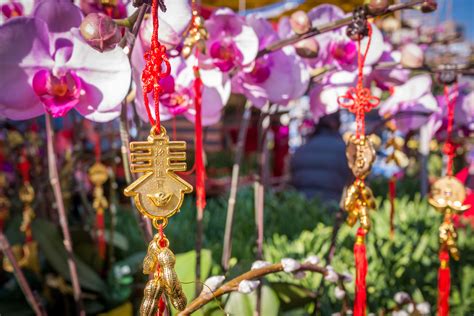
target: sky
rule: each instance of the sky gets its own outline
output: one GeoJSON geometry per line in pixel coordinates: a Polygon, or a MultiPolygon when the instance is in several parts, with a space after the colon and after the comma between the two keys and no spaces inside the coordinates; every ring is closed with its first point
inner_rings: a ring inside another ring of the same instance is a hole
{"type": "Polygon", "coordinates": [[[427,18],[433,23],[442,22],[451,17],[454,20],[459,24],[463,25],[465,33],[465,38],[471,42],[474,42],[474,0],[438,0],[438,10],[428,15],[427,18]]]}

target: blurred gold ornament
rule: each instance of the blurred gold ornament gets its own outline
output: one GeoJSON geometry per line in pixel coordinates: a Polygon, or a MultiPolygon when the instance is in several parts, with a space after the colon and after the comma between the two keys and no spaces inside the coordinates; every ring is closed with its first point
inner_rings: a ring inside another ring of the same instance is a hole
{"type": "Polygon", "coordinates": [[[374,210],[376,206],[374,197],[372,192],[370,188],[366,186],[362,180],[357,179],[351,186],[347,189],[346,194],[344,201],[344,208],[348,213],[347,223],[351,226],[354,226],[357,222],[358,219],[361,226],[366,232],[370,230],[371,225],[369,215],[369,210],[374,210]]]}
{"type": "Polygon", "coordinates": [[[400,168],[405,168],[407,167],[409,163],[409,159],[407,155],[403,152],[404,140],[402,137],[397,136],[393,136],[388,139],[386,144],[385,147],[387,149],[391,149],[391,153],[387,156],[386,161],[388,163],[392,162],[400,168]]]}
{"type": "Polygon", "coordinates": [[[348,139],[347,143],[346,154],[349,166],[353,173],[356,178],[363,179],[367,177],[370,172],[372,165],[375,160],[376,155],[374,147],[371,140],[367,136],[363,135],[358,138],[354,135],[351,135],[348,139]]]}
{"type": "Polygon", "coordinates": [[[195,47],[200,53],[205,53],[205,42],[208,38],[208,33],[204,25],[204,20],[199,14],[197,10],[193,10],[192,15],[192,19],[190,28],[188,34],[185,38],[183,44],[182,54],[184,58],[188,58],[191,54],[195,47]]]}
{"type": "Polygon", "coordinates": [[[446,176],[439,179],[432,185],[431,189],[431,193],[429,199],[429,203],[436,208],[439,212],[444,213],[448,212],[449,213],[455,212],[456,213],[463,212],[471,207],[468,205],[462,205],[466,197],[466,192],[463,184],[456,178],[452,176],[446,176]]]}

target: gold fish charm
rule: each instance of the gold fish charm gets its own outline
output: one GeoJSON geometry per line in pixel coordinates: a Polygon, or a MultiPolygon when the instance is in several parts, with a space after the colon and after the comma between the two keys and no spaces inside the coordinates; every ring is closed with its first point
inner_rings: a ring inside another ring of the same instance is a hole
{"type": "Polygon", "coordinates": [[[157,134],[154,126],[150,132],[147,141],[130,142],[131,160],[131,173],[145,173],[123,191],[126,196],[133,197],[137,208],[142,214],[157,221],[164,221],[178,211],[182,204],[185,193],[191,193],[193,189],[191,185],[175,174],[175,172],[186,171],[186,143],[183,141],[169,141],[165,128],[161,126],[161,132],[157,134]]]}

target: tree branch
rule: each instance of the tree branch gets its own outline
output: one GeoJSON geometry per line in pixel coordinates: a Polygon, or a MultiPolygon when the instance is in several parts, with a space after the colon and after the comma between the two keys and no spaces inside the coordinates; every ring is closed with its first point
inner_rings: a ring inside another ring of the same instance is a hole
{"type": "MultiPolygon", "coordinates": [[[[227,293],[237,291],[240,283],[245,280],[251,280],[261,278],[269,274],[277,273],[283,271],[283,267],[282,263],[276,263],[257,269],[251,270],[227,282],[221,286],[214,292],[204,292],[190,303],[185,309],[177,315],[182,316],[189,315],[196,311],[211,301],[227,293]]],[[[296,273],[302,271],[307,271],[319,273],[325,276],[329,271],[324,267],[307,263],[302,263],[300,267],[291,273],[296,273]]],[[[338,274],[339,280],[339,285],[344,289],[343,281],[344,276],[338,274]]]]}

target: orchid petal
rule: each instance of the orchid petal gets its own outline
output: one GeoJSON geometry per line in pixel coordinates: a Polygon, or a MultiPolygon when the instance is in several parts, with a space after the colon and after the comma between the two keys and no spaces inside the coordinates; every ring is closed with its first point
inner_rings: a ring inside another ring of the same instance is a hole
{"type": "Polygon", "coordinates": [[[70,59],[66,64],[69,70],[73,70],[82,80],[85,86],[80,102],[75,109],[87,118],[94,121],[101,122],[108,121],[116,117],[120,114],[122,100],[125,98],[129,90],[131,77],[131,71],[130,64],[126,55],[119,47],[107,52],[101,53],[93,49],[84,42],[75,29],[73,39],[74,47],[72,55],[70,59]]]}
{"type": "Polygon", "coordinates": [[[182,35],[186,30],[190,22],[191,22],[192,12],[189,0],[174,0],[166,2],[167,9],[165,13],[159,13],[159,20],[160,24],[159,31],[159,40],[163,42],[173,46],[177,46],[181,41],[182,35]]]}
{"type": "Polygon", "coordinates": [[[63,33],[68,31],[74,27],[79,27],[82,20],[82,14],[79,8],[73,4],[70,0],[40,0],[35,5],[33,12],[33,16],[42,20],[45,21],[48,26],[49,31],[53,33],[63,33]]]}
{"type": "MultiPolygon", "coordinates": [[[[383,36],[381,32],[375,25],[371,22],[372,34],[370,41],[370,45],[366,56],[365,63],[367,65],[372,65],[379,61],[384,51],[384,45],[385,47],[383,36]]],[[[361,41],[361,53],[365,53],[367,46],[369,42],[369,37],[364,37],[361,41]]]]}
{"type": "Polygon", "coordinates": [[[41,69],[51,69],[54,63],[49,51],[49,43],[47,26],[44,22],[33,18],[20,17],[11,20],[0,27],[0,64],[2,71],[0,78],[0,85],[2,89],[0,96],[0,114],[10,119],[17,120],[29,119],[43,114],[44,110],[39,98],[34,92],[32,86],[32,79],[35,73],[41,69]]]}

